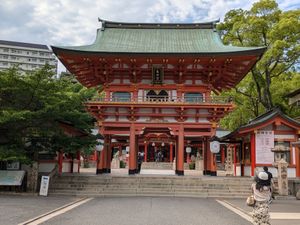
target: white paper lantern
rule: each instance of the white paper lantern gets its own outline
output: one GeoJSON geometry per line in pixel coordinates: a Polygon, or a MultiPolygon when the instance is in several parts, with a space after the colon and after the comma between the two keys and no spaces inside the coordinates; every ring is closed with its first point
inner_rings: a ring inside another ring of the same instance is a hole
{"type": "Polygon", "coordinates": [[[96,151],[102,151],[104,146],[99,144],[97,145],[96,145],[95,149],[96,147],[96,151]]]}
{"type": "Polygon", "coordinates": [[[191,153],[192,150],[191,147],[186,147],[186,153],[191,153]]]}

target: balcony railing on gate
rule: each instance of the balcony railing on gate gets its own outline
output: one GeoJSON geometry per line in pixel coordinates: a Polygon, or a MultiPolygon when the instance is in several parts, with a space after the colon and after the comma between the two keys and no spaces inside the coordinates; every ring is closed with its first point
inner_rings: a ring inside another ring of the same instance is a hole
{"type": "Polygon", "coordinates": [[[233,102],[233,98],[231,97],[216,96],[210,97],[192,97],[180,98],[176,97],[152,96],[149,96],[145,97],[130,98],[126,97],[108,97],[110,98],[102,97],[97,97],[90,100],[87,102],[92,103],[102,102],[105,103],[130,103],[157,104],[170,104],[174,103],[174,104],[178,103],[187,104],[202,104],[206,103],[215,104],[228,104],[233,102]]]}

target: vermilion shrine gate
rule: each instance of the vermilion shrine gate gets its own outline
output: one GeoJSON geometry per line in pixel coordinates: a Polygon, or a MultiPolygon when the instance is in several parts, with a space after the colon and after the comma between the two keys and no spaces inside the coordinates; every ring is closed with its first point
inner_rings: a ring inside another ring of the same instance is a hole
{"type": "Polygon", "coordinates": [[[90,45],[74,47],[52,47],[53,51],[70,72],[74,74],[79,82],[87,87],[94,87],[99,85],[103,87],[104,96],[90,101],[86,105],[88,110],[98,121],[99,131],[104,137],[104,149],[97,164],[97,173],[110,172],[113,147],[129,146],[129,174],[135,174],[137,167],[137,155],[138,151],[144,152],[145,161],[153,160],[154,153],[158,148],[164,150],[165,156],[164,160],[172,162],[176,158],[176,174],[184,176],[184,162],[190,158],[185,151],[185,147],[191,147],[193,154],[202,154],[204,161],[204,174],[216,175],[216,167],[215,158],[209,147],[209,141],[215,134],[219,120],[234,109],[234,105],[230,98],[223,98],[216,96],[223,90],[230,89],[240,82],[247,73],[260,58],[264,51],[265,47],[236,47],[223,45],[215,28],[215,22],[186,24],[138,23],[123,23],[100,20],[102,24],[102,28],[98,30],[95,42],[90,45]]]}

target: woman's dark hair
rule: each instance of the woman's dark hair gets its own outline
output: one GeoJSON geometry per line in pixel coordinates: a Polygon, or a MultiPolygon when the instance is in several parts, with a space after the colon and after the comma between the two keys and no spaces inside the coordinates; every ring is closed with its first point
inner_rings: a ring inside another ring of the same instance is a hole
{"type": "Polygon", "coordinates": [[[256,189],[260,191],[263,189],[263,186],[267,186],[266,183],[266,181],[264,180],[259,179],[258,176],[255,176],[255,179],[254,179],[256,183],[256,189]]]}

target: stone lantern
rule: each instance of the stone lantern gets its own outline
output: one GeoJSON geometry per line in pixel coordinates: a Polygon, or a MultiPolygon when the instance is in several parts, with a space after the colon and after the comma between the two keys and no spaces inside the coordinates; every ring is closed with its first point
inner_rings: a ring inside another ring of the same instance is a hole
{"type": "Polygon", "coordinates": [[[273,165],[278,171],[278,191],[279,195],[288,195],[288,177],[287,170],[288,164],[286,160],[287,158],[287,154],[286,153],[290,151],[289,147],[284,146],[283,144],[280,144],[271,149],[272,152],[274,152],[275,159],[273,165]]]}

